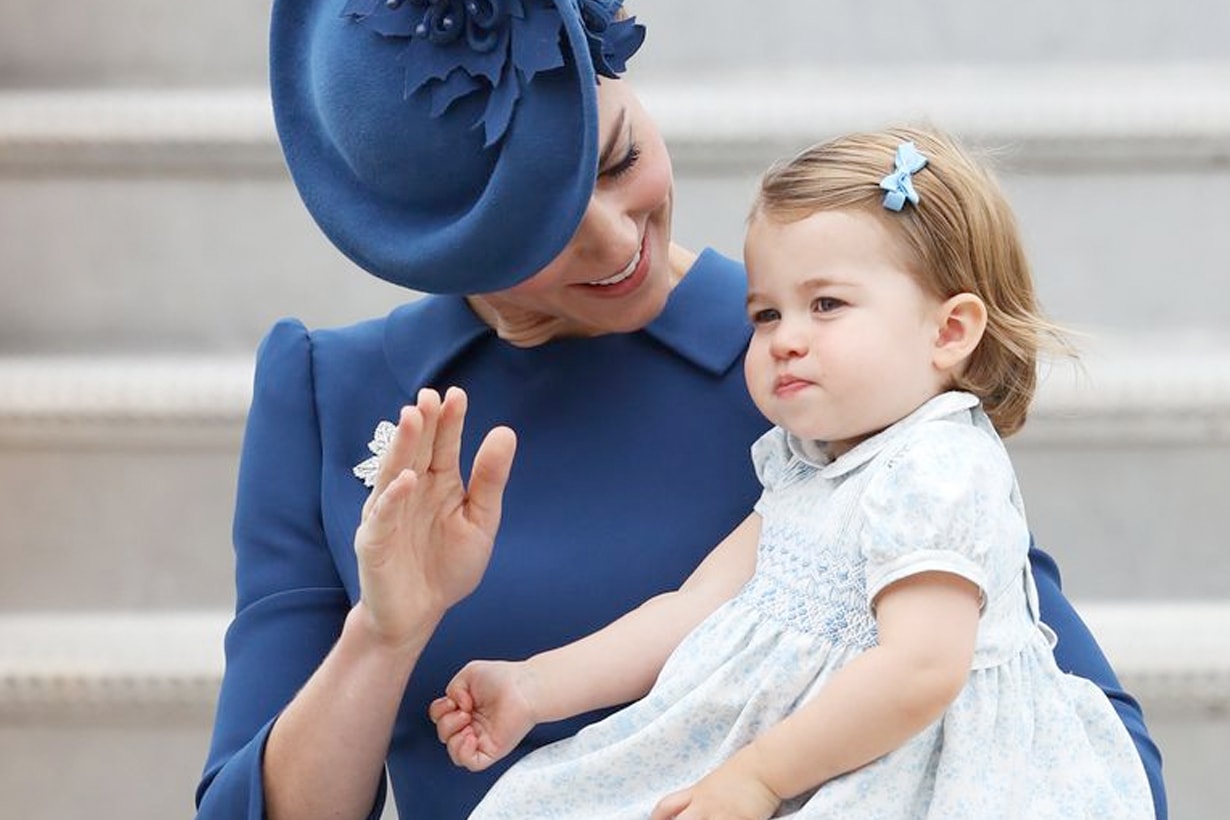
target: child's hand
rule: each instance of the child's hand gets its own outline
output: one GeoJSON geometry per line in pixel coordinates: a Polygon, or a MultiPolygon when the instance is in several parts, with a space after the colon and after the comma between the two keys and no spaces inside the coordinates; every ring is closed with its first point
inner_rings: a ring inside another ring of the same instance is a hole
{"type": "Polygon", "coordinates": [[[703,778],[693,786],[667,796],[658,803],[651,816],[651,820],[764,820],[773,816],[780,804],[780,798],[751,771],[742,765],[737,756],[703,778]]]}
{"type": "Polygon", "coordinates": [[[437,699],[429,706],[429,716],[436,725],[439,740],[447,745],[449,755],[454,763],[471,771],[482,771],[503,757],[514,748],[536,723],[531,702],[526,692],[528,671],[524,663],[494,661],[475,661],[466,665],[447,686],[445,696],[437,699]]]}

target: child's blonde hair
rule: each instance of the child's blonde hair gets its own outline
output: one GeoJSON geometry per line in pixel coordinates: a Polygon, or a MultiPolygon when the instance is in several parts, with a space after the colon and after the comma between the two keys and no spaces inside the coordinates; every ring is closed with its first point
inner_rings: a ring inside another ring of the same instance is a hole
{"type": "Polygon", "coordinates": [[[925,290],[943,301],[959,293],[973,293],[984,301],[988,314],[987,331],[952,386],[976,394],[1001,435],[1008,436],[1021,428],[1036,387],[1038,354],[1041,348],[1069,355],[1073,352],[1060,328],[1042,317],[1013,213],[991,172],[973,159],[952,137],[934,131],[900,127],[874,133],[851,134],[816,145],[773,167],[765,175],[751,215],[788,223],[825,210],[858,209],[882,221],[902,242],[914,264],[910,271],[925,290]],[[899,213],[885,209],[880,181],[893,171],[897,146],[910,140],[927,159],[926,167],[912,175],[920,203],[906,203],[899,213]]]}

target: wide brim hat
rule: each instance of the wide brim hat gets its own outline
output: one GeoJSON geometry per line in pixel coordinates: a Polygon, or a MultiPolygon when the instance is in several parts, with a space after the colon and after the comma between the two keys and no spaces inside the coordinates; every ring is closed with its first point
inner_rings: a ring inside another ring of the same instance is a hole
{"type": "Polygon", "coordinates": [[[275,0],[272,11],[270,78],[276,128],[290,174],[308,210],[329,240],[357,265],[375,276],[414,290],[437,293],[481,293],[504,289],[531,277],[560,253],[580,225],[596,180],[598,148],[597,72],[614,76],[643,39],[643,28],[611,18],[622,3],[610,0],[275,0]]]}

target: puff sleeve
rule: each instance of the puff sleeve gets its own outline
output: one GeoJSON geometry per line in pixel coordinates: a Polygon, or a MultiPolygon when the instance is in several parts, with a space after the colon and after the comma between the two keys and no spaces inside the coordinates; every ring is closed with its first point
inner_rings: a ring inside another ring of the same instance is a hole
{"type": "Polygon", "coordinates": [[[209,754],[197,792],[198,819],[264,817],[263,750],[276,717],[321,663],[339,635],[350,604],[327,547],[320,508],[321,441],[313,394],[310,336],[300,322],[285,319],[270,331],[258,350],[253,393],[241,455],[233,532],[236,566],[237,606],[225,640],[226,664],[209,754]]]}
{"type": "Polygon", "coordinates": [[[763,491],[754,507],[755,511],[763,515],[765,511],[766,497],[781,484],[791,458],[791,454],[785,431],[779,427],[773,427],[758,438],[752,445],[750,451],[752,464],[757,478],[761,483],[763,491]]]}
{"type": "Polygon", "coordinates": [[[858,547],[866,562],[867,592],[869,604],[889,585],[911,575],[935,570],[960,575],[978,586],[985,601],[989,592],[992,550],[1003,548],[1005,537],[1022,542],[1021,561],[1028,536],[1024,519],[1010,502],[1015,484],[1007,456],[998,442],[976,427],[948,421],[938,421],[919,425],[887,454],[862,494],[855,519],[858,547]]]}

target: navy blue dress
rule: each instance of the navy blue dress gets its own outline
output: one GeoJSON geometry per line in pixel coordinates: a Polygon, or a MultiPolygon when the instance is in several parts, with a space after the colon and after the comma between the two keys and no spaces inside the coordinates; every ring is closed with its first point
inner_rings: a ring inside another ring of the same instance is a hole
{"type": "MultiPolygon", "coordinates": [[[[261,756],[272,722],[330,650],[359,591],[352,541],[367,489],[351,470],[370,455],[367,444],[380,420],[393,420],[421,387],[465,387],[470,407],[462,444],[463,475],[487,429],[503,423],[517,431],[519,442],[491,564],[476,592],[448,612],[410,677],[386,762],[401,820],[464,818],[505,768],[531,749],[573,733],[603,712],[536,728],[516,752],[485,773],[471,773],[452,765],[425,711],[459,668],[472,658],[519,658],[573,640],[608,623],[652,595],[675,588],[713,547],[750,512],[760,490],[749,455],[750,446],[769,427],[746,395],[741,360],[750,333],[745,317],[743,268],[707,250],[675,290],[662,314],[642,332],[556,340],[526,350],[504,343],[457,297],[425,297],[378,319],[338,329],[309,331],[294,319],[279,322],[261,344],[242,454],[234,529],[237,589],[236,615],[225,640],[227,664],[209,756],[198,792],[198,818],[262,818],[264,810],[261,756]]],[[[1096,644],[1061,594],[1054,562],[1036,550],[1032,556],[1045,618],[1060,634],[1059,665],[1093,679],[1109,694],[1141,751],[1164,817],[1159,758],[1135,702],[1122,691],[1096,644]]]]}

